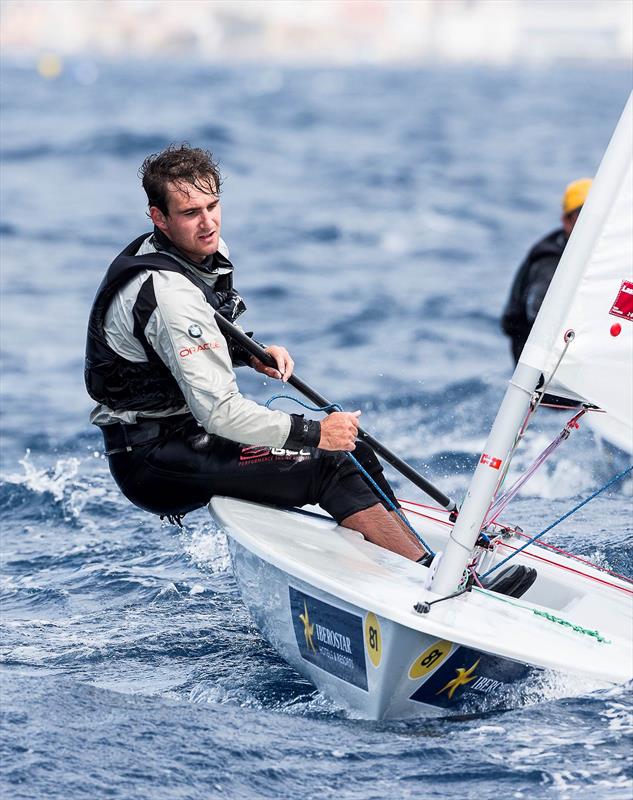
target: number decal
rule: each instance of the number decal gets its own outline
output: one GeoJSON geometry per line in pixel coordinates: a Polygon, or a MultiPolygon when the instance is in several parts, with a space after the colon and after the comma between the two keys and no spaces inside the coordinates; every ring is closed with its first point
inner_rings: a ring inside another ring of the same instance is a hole
{"type": "Polygon", "coordinates": [[[367,650],[372,664],[376,667],[380,665],[382,654],[382,639],[380,625],[376,615],[370,612],[365,619],[365,641],[367,650]]]}
{"type": "Polygon", "coordinates": [[[451,642],[443,640],[438,640],[424,651],[412,664],[409,671],[409,678],[415,680],[424,676],[437,667],[446,657],[450,653],[452,646],[451,642]]]}

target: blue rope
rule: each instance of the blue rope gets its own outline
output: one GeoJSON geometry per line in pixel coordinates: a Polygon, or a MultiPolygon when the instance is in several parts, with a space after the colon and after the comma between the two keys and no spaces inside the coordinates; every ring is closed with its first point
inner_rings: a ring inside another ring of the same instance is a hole
{"type": "Polygon", "coordinates": [[[518,549],[482,575],[479,576],[482,580],[500,567],[556,526],[581,508],[601,493],[633,470],[633,464],[613,478],[587,498],[554,522],[542,531],[530,539],[518,549]]]}
{"type": "MultiPolygon", "coordinates": [[[[410,523],[404,514],[384,492],[372,477],[354,456],[351,452],[345,452],[345,454],[354,464],[363,476],[372,486],[379,495],[404,523],[426,550],[429,553],[434,557],[435,553],[430,547],[414,527],[410,523]]],[[[275,400],[282,399],[290,400],[297,403],[308,410],[316,412],[338,411],[342,411],[342,407],[339,404],[333,403],[323,407],[316,407],[308,404],[295,397],[287,395],[274,395],[264,404],[268,409],[275,400]]]]}
{"type": "Polygon", "coordinates": [[[321,411],[326,412],[330,410],[342,411],[341,405],[334,403],[321,407],[312,406],[293,396],[281,394],[272,396],[265,404],[265,407],[269,408],[273,402],[279,399],[286,399],[294,402],[309,410],[316,412],[320,412],[321,411]]]}

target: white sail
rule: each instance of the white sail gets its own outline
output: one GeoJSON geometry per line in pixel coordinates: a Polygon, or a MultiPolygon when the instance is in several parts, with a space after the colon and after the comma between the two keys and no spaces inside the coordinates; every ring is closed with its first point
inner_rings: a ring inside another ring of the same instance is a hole
{"type": "Polygon", "coordinates": [[[505,466],[541,373],[549,378],[560,360],[555,379],[565,394],[572,394],[601,407],[630,441],[632,435],[633,375],[633,312],[629,304],[629,288],[633,290],[632,214],[633,103],[630,97],[603,158],[589,194],[562,257],[499,409],[446,549],[432,581],[432,590],[440,595],[454,591],[469,559],[498,483],[500,472],[505,466]],[[567,331],[573,331],[574,336],[565,350],[567,331]]]}
{"type": "Polygon", "coordinates": [[[630,97],[566,248],[530,337],[521,357],[522,362],[542,370],[547,378],[556,369],[550,391],[567,396],[575,396],[598,406],[606,412],[631,443],[633,435],[633,107],[630,97]],[[566,346],[565,334],[573,330],[573,337],[556,370],[557,364],[566,346]],[[567,309],[561,318],[561,307],[567,309]]]}

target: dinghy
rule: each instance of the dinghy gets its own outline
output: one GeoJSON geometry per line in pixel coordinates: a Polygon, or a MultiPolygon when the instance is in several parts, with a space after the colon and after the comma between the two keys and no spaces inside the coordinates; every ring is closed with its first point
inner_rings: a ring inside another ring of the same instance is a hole
{"type": "MultiPolygon", "coordinates": [[[[274,508],[221,496],[211,500],[210,511],[227,536],[235,577],[243,599],[260,630],[281,656],[325,695],[355,715],[368,719],[403,718],[471,712],[514,705],[522,686],[552,675],[580,676],[598,685],[623,683],[633,678],[633,581],[554,548],[499,519],[529,473],[503,494],[502,488],[510,461],[546,391],[577,399],[582,405],[544,456],[568,437],[584,415],[598,414],[631,437],[633,400],[633,110],[629,98],[505,395],[461,508],[456,513],[453,502],[364,432],[364,437],[384,458],[430,494],[443,508],[402,502],[405,518],[436,555],[428,568],[376,546],[322,514],[274,508]]],[[[296,388],[314,398],[316,393],[297,378],[296,388]]]]}

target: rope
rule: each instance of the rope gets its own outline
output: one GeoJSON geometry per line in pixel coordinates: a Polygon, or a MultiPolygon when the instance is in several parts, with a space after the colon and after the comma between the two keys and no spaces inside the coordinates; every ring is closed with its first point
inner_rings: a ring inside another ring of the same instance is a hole
{"type": "MultiPolygon", "coordinates": [[[[575,560],[603,573],[616,578],[626,583],[633,584],[633,579],[556,546],[547,542],[540,541],[535,543],[536,547],[552,550],[570,559],[575,560]]],[[[588,575],[584,572],[573,570],[555,561],[531,553],[531,556],[561,569],[572,571],[589,579],[602,583],[607,586],[631,593],[633,591],[614,583],[600,579],[595,576],[588,575]]],[[[451,522],[439,519],[435,516],[408,508],[408,513],[430,520],[440,525],[451,526],[451,522]]],[[[500,524],[495,522],[494,525],[504,532],[527,539],[531,538],[519,529],[500,524]]],[[[433,506],[399,498],[399,502],[435,511],[442,511],[433,506]]],[[[515,548],[506,541],[492,539],[497,545],[514,550],[515,548]]]]}
{"type": "MultiPolygon", "coordinates": [[[[547,542],[540,541],[535,543],[536,547],[552,550],[566,557],[577,561],[591,567],[596,570],[618,579],[626,583],[633,584],[633,579],[581,557],[547,542]]],[[[536,558],[558,568],[573,571],[580,575],[613,588],[630,593],[633,591],[612,582],[607,581],[577,570],[572,569],[554,561],[531,553],[531,558],[536,558]]],[[[439,519],[435,516],[411,509],[407,509],[409,513],[432,521],[438,524],[448,526],[452,524],[448,521],[439,519]]],[[[526,539],[531,538],[519,529],[512,528],[498,523],[492,523],[501,530],[526,539]]],[[[410,506],[415,506],[436,512],[440,510],[433,506],[399,498],[399,501],[410,506]]],[[[500,546],[515,549],[507,541],[497,541],[500,546]]]]}
{"type": "MultiPolygon", "coordinates": [[[[550,549],[568,558],[572,559],[589,566],[596,570],[604,573],[628,583],[633,584],[633,579],[615,571],[558,547],[546,542],[539,542],[536,546],[550,549]]],[[[528,540],[529,536],[517,530],[513,530],[514,534],[528,540]]],[[[612,586],[618,588],[617,584],[607,582],[606,585],[612,586]]]]}
{"type": "Polygon", "coordinates": [[[490,524],[496,521],[501,514],[522,487],[535,473],[546,460],[558,447],[562,442],[569,438],[572,429],[578,429],[579,425],[578,420],[586,413],[587,409],[582,409],[569,420],[563,429],[541,454],[536,459],[523,475],[521,475],[509,489],[493,503],[489,510],[486,518],[482,527],[485,528],[490,524]]]}
{"type": "MultiPolygon", "coordinates": [[[[403,513],[384,492],[368,472],[353,455],[350,451],[344,453],[352,462],[363,476],[385,502],[396,514],[399,518],[414,535],[416,539],[432,557],[435,553],[418,532],[411,524],[403,513]]],[[[322,407],[312,406],[293,396],[280,394],[272,397],[264,404],[268,409],[274,401],[281,399],[286,399],[297,403],[308,410],[315,412],[342,411],[342,407],[339,404],[333,403],[322,407]]]]}
{"type": "Polygon", "coordinates": [[[504,564],[524,550],[530,545],[585,505],[612,485],[625,476],[633,470],[633,464],[613,478],[587,498],[573,508],[542,531],[533,537],[507,557],[493,567],[480,577],[485,578],[504,564]]]}
{"type": "MultiPolygon", "coordinates": [[[[557,569],[573,573],[580,576],[586,580],[590,580],[626,593],[633,596],[633,590],[594,575],[587,574],[587,572],[559,562],[533,552],[527,555],[529,558],[551,565],[557,569]]],[[[504,541],[499,542],[499,547],[505,547],[513,551],[517,550],[513,546],[504,541]]],[[[536,548],[540,548],[540,543],[536,542],[536,548]]],[[[588,562],[590,566],[595,568],[597,566],[588,562]]]]}
{"type": "Polygon", "coordinates": [[[549,621],[569,628],[575,632],[590,636],[597,639],[601,643],[611,644],[612,642],[601,635],[599,631],[586,628],[544,611],[524,605],[520,603],[514,602],[494,592],[484,589],[473,587],[473,591],[481,592],[492,598],[532,613],[549,621]]]}
{"type": "Polygon", "coordinates": [[[568,330],[564,336],[565,345],[548,379],[542,388],[539,396],[532,413],[535,413],[540,405],[554,377],[571,343],[575,337],[575,332],[572,330],[568,330]]]}
{"type": "Polygon", "coordinates": [[[568,349],[575,336],[574,330],[568,330],[564,337],[565,345],[548,379],[540,391],[536,390],[532,393],[515,383],[511,379],[510,384],[523,391],[532,394],[533,398],[528,409],[522,425],[516,435],[507,457],[495,491],[495,494],[500,490],[506,478],[513,457],[518,447],[526,432],[531,420],[540,406],[544,396],[568,349]],[[536,401],[533,399],[536,395],[536,401]]]}
{"type": "Polygon", "coordinates": [[[430,612],[432,606],[437,603],[456,598],[472,590],[515,607],[532,613],[551,622],[564,626],[575,632],[592,637],[601,643],[612,644],[610,640],[601,635],[598,630],[589,629],[547,612],[515,602],[495,592],[486,589],[482,586],[474,569],[469,568],[472,579],[467,581],[466,585],[453,593],[430,602],[426,601],[419,602],[414,605],[414,610],[420,614],[426,614],[430,612]]]}
{"type": "Polygon", "coordinates": [[[312,406],[308,404],[296,397],[283,394],[278,394],[273,396],[265,403],[265,407],[268,408],[277,400],[284,399],[295,402],[308,410],[316,412],[327,412],[331,410],[336,411],[341,411],[342,409],[340,405],[333,403],[322,407],[312,406]]]}

